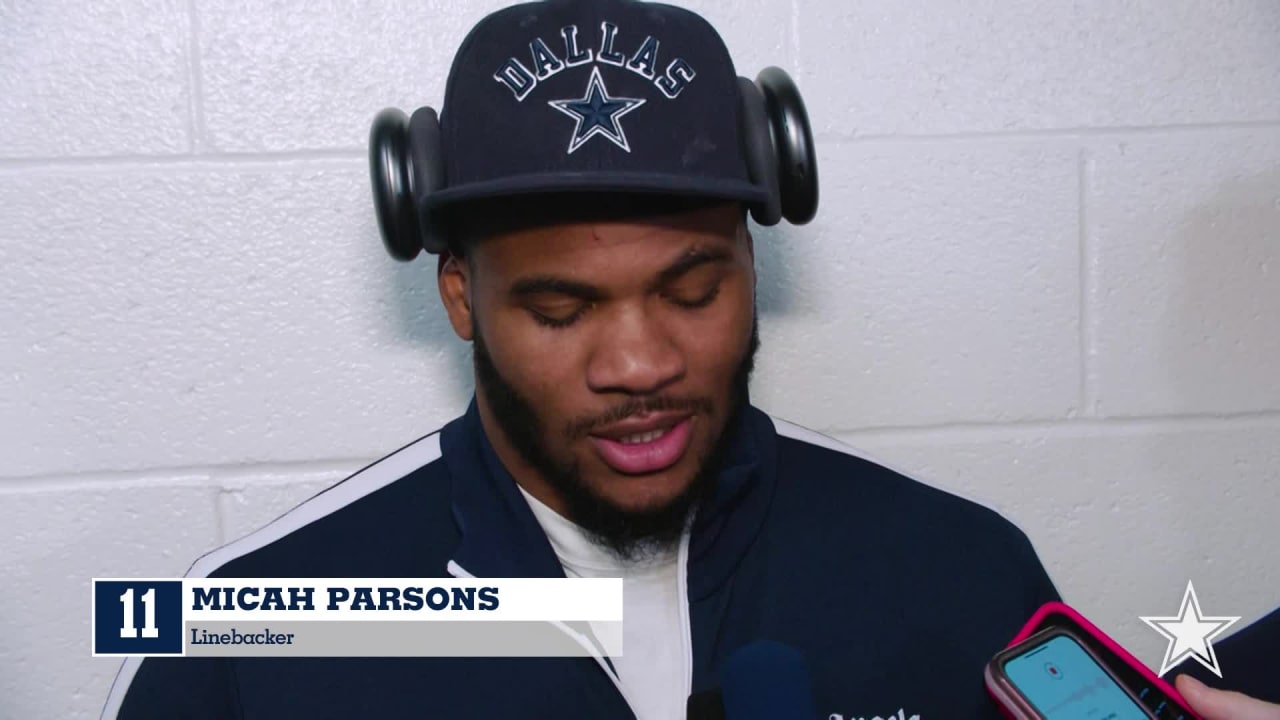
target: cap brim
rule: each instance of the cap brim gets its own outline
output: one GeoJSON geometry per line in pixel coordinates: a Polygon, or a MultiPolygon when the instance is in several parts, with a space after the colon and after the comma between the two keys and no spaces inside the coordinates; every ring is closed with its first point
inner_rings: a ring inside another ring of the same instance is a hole
{"type": "Polygon", "coordinates": [[[766,201],[766,192],[761,188],[741,180],[647,173],[584,172],[524,175],[459,185],[429,194],[423,202],[430,209],[440,209],[467,201],[527,195],[559,193],[612,193],[663,194],[683,197],[715,199],[753,203],[766,201]]]}

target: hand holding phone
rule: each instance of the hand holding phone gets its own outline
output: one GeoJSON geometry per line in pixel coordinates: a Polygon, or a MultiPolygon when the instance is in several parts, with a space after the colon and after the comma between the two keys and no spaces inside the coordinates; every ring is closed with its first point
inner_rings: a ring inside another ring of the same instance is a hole
{"type": "Polygon", "coordinates": [[[985,669],[987,688],[1009,718],[1020,720],[1200,720],[1175,690],[1076,611],[1063,603],[1053,602],[1041,608],[1006,649],[997,654],[985,669]]]}
{"type": "Polygon", "coordinates": [[[1280,720],[1280,703],[1272,703],[1235,691],[1211,688],[1189,675],[1181,675],[1176,679],[1175,686],[1185,699],[1207,720],[1280,720]]]}

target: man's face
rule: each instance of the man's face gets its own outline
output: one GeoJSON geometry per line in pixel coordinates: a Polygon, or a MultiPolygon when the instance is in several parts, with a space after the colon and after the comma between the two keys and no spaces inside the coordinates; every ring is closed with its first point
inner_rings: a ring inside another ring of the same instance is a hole
{"type": "Polygon", "coordinates": [[[529,492],[596,535],[605,544],[626,557],[678,537],[687,510],[708,489],[725,427],[744,402],[756,338],[752,247],[739,208],[727,205],[630,219],[556,220],[488,233],[469,248],[468,262],[449,261],[441,272],[441,291],[456,331],[474,342],[478,399],[485,428],[500,457],[529,492]]]}

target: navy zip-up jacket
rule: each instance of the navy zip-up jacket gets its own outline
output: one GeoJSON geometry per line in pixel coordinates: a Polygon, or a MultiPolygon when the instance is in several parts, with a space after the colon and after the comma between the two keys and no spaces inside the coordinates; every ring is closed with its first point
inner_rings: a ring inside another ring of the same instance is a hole
{"type": "MultiPolygon", "coordinates": [[[[812,673],[816,704],[823,719],[873,718],[936,720],[1000,717],[983,686],[983,665],[1012,638],[1039,605],[1059,597],[1024,533],[994,512],[855,456],[839,443],[749,407],[732,429],[732,440],[712,498],[701,508],[681,549],[681,594],[687,601],[685,640],[692,671],[684,694],[716,688],[722,664],[734,651],[757,638],[782,642],[802,652],[812,673]]],[[[474,401],[465,415],[312,498],[265,528],[200,559],[189,575],[216,577],[563,577],[563,570],[532,512],[485,437],[474,401]]],[[[150,658],[125,662],[108,701],[104,717],[230,720],[293,718],[584,718],[610,720],[635,717],[604,658],[150,658]]]]}

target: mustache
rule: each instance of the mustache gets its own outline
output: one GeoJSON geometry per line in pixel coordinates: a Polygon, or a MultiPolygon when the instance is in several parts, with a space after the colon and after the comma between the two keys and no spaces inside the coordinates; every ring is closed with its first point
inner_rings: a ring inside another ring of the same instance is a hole
{"type": "Polygon", "coordinates": [[[576,418],[567,423],[565,430],[567,437],[576,438],[591,434],[594,430],[636,415],[660,412],[672,412],[713,414],[714,405],[710,399],[703,397],[683,397],[657,396],[650,398],[633,398],[608,410],[601,414],[576,418]]]}

